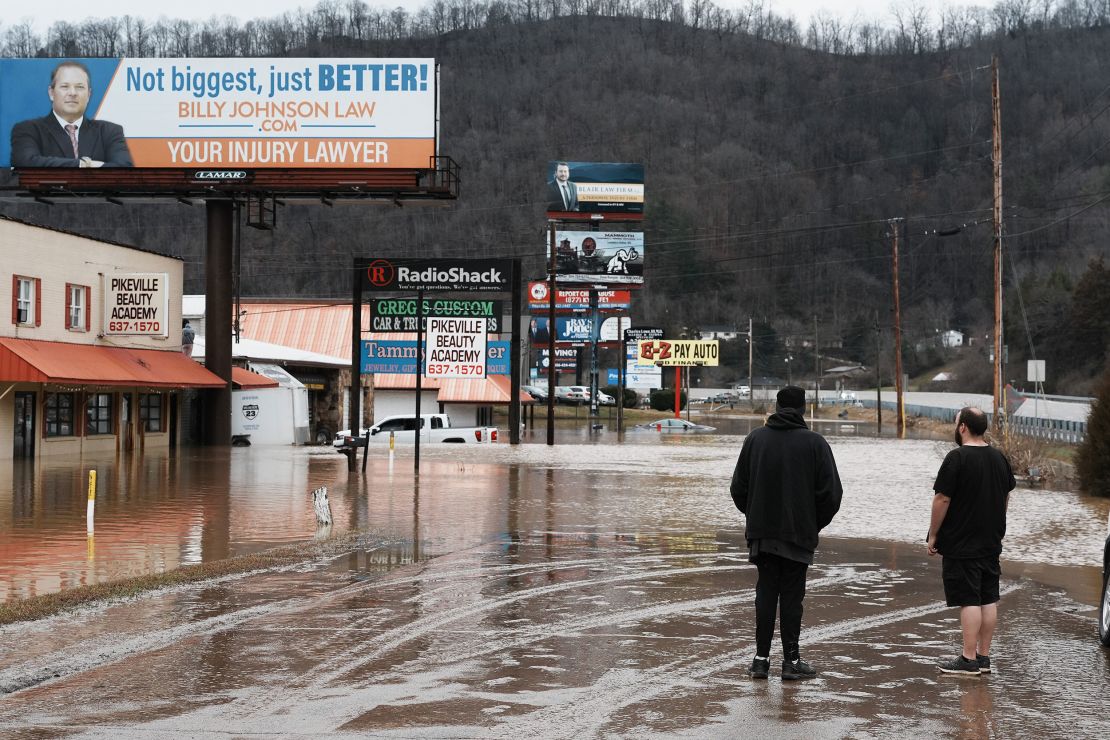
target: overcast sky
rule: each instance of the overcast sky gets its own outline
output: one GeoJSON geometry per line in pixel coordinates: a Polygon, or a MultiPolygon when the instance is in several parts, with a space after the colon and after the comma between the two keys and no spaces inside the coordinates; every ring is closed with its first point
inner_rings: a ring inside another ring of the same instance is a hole
{"type": "MultiPolygon", "coordinates": [[[[206,19],[214,15],[230,14],[242,20],[257,17],[268,17],[301,7],[313,7],[316,3],[299,0],[192,0],[172,6],[172,11],[165,10],[165,5],[152,3],[148,0],[100,0],[92,4],[86,0],[49,0],[31,13],[21,14],[9,5],[3,26],[30,19],[36,30],[42,33],[57,20],[81,21],[88,17],[103,17],[131,15],[154,20],[161,16],[197,19],[206,19]]],[[[765,0],[776,13],[793,16],[804,24],[813,13],[823,9],[847,19],[857,15],[862,19],[875,20],[885,23],[890,19],[890,8],[896,5],[905,5],[915,0],[765,0]]],[[[959,3],[948,0],[916,0],[915,4],[938,9],[947,5],[991,5],[991,0],[965,0],[959,3]]],[[[370,0],[369,6],[397,7],[401,6],[410,10],[419,9],[426,4],[425,0],[398,0],[378,2],[370,0]]],[[[714,0],[722,7],[747,6],[747,0],[714,0]]],[[[8,0],[18,8],[17,0],[8,0]]]]}

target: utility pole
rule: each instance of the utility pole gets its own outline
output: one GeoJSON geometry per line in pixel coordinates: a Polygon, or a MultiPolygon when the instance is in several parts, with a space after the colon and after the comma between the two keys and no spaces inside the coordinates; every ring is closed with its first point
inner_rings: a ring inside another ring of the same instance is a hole
{"type": "Polygon", "coordinates": [[[882,437],[882,394],[881,371],[882,343],[882,335],[878,317],[878,311],[876,311],[875,319],[876,341],[876,403],[877,419],[876,436],[882,437]]]}
{"type": "Polygon", "coordinates": [[[749,349],[749,398],[752,409],[754,410],[754,393],[753,362],[754,354],[753,347],[754,343],[753,330],[753,322],[751,317],[749,317],[748,339],[749,349]]]}
{"type": "Polygon", "coordinates": [[[992,132],[993,190],[994,270],[993,280],[994,286],[994,355],[993,378],[993,425],[996,430],[1002,430],[1002,355],[1003,349],[1002,298],[1002,189],[1001,166],[1000,94],[997,56],[992,56],[992,132]]]}
{"type": "Polygon", "coordinates": [[[894,320],[895,366],[896,408],[896,426],[897,438],[904,439],[905,435],[905,422],[904,411],[901,328],[900,317],[899,262],[899,243],[898,238],[901,218],[890,220],[892,237],[892,256],[894,320]]]}
{"type": "Polygon", "coordinates": [[[819,346],[818,323],[816,313],[814,316],[814,355],[815,379],[814,383],[815,391],[814,404],[811,418],[816,419],[817,410],[820,406],[820,400],[819,396],[820,390],[820,369],[819,346]]]}

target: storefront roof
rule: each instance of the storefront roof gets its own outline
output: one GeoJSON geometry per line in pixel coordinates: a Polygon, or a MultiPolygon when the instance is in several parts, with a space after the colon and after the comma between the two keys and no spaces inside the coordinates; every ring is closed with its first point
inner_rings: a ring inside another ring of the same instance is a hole
{"type": "MultiPolygon", "coordinates": [[[[329,368],[350,367],[350,358],[328,356],[298,348],[294,346],[277,344],[244,338],[232,342],[232,357],[236,359],[263,362],[286,363],[329,368]]],[[[193,357],[202,361],[206,356],[206,338],[198,335],[194,341],[193,357]]]]}
{"type": "MultiPolygon", "coordinates": [[[[352,346],[351,331],[352,307],[350,303],[342,304],[312,303],[276,303],[244,302],[240,324],[244,337],[264,342],[291,347],[327,356],[345,358],[349,366],[352,346]]],[[[363,305],[363,327],[370,327],[369,305],[363,305]]]]}
{"type": "MultiPolygon", "coordinates": [[[[469,378],[449,379],[435,379],[423,378],[421,390],[438,391],[437,403],[470,403],[488,405],[504,405],[510,402],[511,385],[507,376],[492,375],[482,379],[469,378]]],[[[374,374],[374,390],[416,390],[416,374],[380,374],[374,374]]],[[[526,404],[534,403],[533,397],[523,390],[520,393],[521,402],[526,404]]]]}
{"type": "Polygon", "coordinates": [[[225,385],[224,381],[190,358],[177,351],[135,349],[12,338],[0,338],[0,381],[107,386],[176,388],[211,388],[225,385]]]}
{"type": "Polygon", "coordinates": [[[281,385],[275,380],[265,376],[237,366],[232,366],[232,382],[235,387],[241,389],[249,389],[276,388],[281,385]]]}

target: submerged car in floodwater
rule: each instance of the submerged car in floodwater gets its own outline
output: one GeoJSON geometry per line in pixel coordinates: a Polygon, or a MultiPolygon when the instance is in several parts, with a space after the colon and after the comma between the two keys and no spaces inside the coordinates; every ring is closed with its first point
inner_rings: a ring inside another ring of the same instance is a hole
{"type": "Polygon", "coordinates": [[[684,419],[672,418],[666,418],[639,425],[633,428],[648,431],[653,431],[663,433],[709,433],[717,431],[715,427],[693,423],[684,419]]]}

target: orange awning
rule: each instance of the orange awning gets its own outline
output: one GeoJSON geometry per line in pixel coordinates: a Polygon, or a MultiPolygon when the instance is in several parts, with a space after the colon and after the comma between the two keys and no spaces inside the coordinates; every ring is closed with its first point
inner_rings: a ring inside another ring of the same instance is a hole
{"type": "Polygon", "coordinates": [[[177,351],[136,349],[10,338],[0,338],[0,381],[107,386],[177,388],[212,388],[224,386],[225,382],[192,359],[177,351]]]}
{"type": "Polygon", "coordinates": [[[232,380],[233,386],[242,389],[251,389],[274,388],[279,387],[279,383],[271,378],[238,366],[232,366],[232,380]]]}

